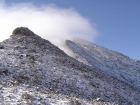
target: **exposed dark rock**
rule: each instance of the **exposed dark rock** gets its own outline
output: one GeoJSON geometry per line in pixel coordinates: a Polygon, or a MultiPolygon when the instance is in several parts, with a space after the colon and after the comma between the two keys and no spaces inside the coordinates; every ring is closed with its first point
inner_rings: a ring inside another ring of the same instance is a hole
{"type": "Polygon", "coordinates": [[[25,93],[22,94],[22,98],[25,99],[30,99],[30,100],[34,97],[29,94],[25,92],[25,93]]]}
{"type": "Polygon", "coordinates": [[[20,27],[16,28],[14,31],[13,29],[12,35],[23,35],[27,36],[34,35],[34,33],[32,31],[25,27],[20,27]]]}
{"type": "Polygon", "coordinates": [[[2,45],[0,45],[0,49],[4,49],[4,46],[2,45]]]}

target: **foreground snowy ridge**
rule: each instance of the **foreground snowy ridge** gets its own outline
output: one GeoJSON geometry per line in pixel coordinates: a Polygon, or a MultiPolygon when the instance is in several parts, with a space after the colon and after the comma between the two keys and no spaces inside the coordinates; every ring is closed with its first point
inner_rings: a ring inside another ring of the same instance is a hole
{"type": "Polygon", "coordinates": [[[96,67],[88,66],[70,57],[57,47],[52,44],[48,41],[42,38],[35,34],[27,28],[21,27],[20,28],[16,28],[10,38],[0,43],[0,104],[3,105],[9,104],[12,105],[22,104],[21,105],[78,105],[106,105],[104,104],[113,105],[119,104],[126,105],[133,105],[131,104],[140,105],[140,90],[131,86],[126,83],[106,74],[105,72],[99,71],[96,67]]]}

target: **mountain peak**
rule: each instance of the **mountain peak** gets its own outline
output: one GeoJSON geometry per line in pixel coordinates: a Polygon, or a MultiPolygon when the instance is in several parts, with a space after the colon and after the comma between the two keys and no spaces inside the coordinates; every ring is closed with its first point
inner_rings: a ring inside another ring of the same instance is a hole
{"type": "Polygon", "coordinates": [[[0,43],[0,46],[1,44],[2,48],[4,48],[3,46],[5,46],[5,48],[8,48],[18,49],[19,47],[22,48],[23,51],[25,51],[25,49],[32,50],[34,50],[38,52],[39,53],[46,53],[48,54],[58,56],[56,55],[63,56],[67,56],[67,55],[64,51],[60,50],[57,46],[54,45],[49,41],[40,37],[40,36],[36,34],[32,31],[26,27],[18,27],[14,29],[12,33],[12,34],[9,39],[7,39],[0,43]],[[40,51],[45,51],[43,52],[40,51]]]}
{"type": "Polygon", "coordinates": [[[17,27],[17,28],[13,30],[12,35],[22,35],[29,36],[34,35],[34,32],[33,32],[29,29],[26,27],[17,27]]]}
{"type": "MultiPolygon", "coordinates": [[[[84,64],[69,56],[64,52],[47,40],[42,38],[31,31],[27,28],[23,27],[17,27],[13,32],[11,38],[7,39],[0,43],[0,104],[19,104],[28,105],[26,104],[35,105],[41,104],[50,105],[92,105],[94,104],[99,105],[104,104],[115,105],[113,104],[133,105],[131,104],[139,105],[140,101],[140,89],[135,88],[128,84],[124,81],[120,81],[120,79],[116,78],[109,74],[104,72],[107,69],[101,71],[96,67],[105,66],[100,64],[102,59],[107,62],[103,62],[106,66],[108,62],[109,64],[113,64],[113,59],[111,59],[110,55],[119,55],[102,48],[102,50],[96,46],[95,47],[90,43],[81,41],[81,43],[77,43],[72,41],[68,43],[70,47],[74,48],[75,52],[78,55],[84,58],[90,66],[84,64]],[[95,61],[99,59],[93,59],[93,54],[98,57],[103,57],[97,62],[95,61]],[[99,56],[97,55],[101,55],[100,52],[104,52],[104,56],[99,56]],[[105,58],[106,56],[110,58],[110,62],[105,58]],[[96,64],[95,68],[92,64],[96,64]],[[86,56],[81,56],[80,54],[84,55],[86,56]]],[[[123,75],[127,72],[120,70],[123,77],[129,80],[129,75],[123,75]]],[[[129,72],[134,74],[137,72],[130,70],[129,72]]],[[[139,78],[139,72],[136,76],[130,75],[131,77],[134,76],[139,78]]],[[[118,71],[113,69],[117,75],[118,71]]],[[[129,70],[130,66],[128,64],[129,70]]]]}

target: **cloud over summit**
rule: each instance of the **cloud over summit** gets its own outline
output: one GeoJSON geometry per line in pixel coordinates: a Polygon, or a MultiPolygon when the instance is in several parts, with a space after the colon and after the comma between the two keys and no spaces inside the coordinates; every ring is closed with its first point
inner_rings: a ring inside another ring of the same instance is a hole
{"type": "Polygon", "coordinates": [[[73,9],[71,8],[69,9],[59,8],[53,4],[46,5],[38,7],[30,3],[21,3],[17,4],[7,5],[1,1],[0,6],[0,41],[1,41],[9,37],[14,29],[17,27],[27,27],[33,31],[35,33],[43,38],[44,38],[50,41],[61,48],[63,47],[64,40],[73,38],[74,37],[78,37],[92,41],[95,37],[97,34],[95,27],[93,27],[87,19],[83,17],[73,9]]]}

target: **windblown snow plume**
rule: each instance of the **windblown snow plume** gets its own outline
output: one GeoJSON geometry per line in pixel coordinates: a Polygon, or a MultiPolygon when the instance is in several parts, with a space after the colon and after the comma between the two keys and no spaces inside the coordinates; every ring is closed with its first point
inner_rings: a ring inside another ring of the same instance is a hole
{"type": "Polygon", "coordinates": [[[27,27],[34,31],[37,34],[41,36],[41,37],[50,41],[54,44],[58,46],[63,50],[64,40],[68,39],[72,39],[74,37],[79,37],[90,41],[94,39],[97,34],[96,28],[90,24],[90,23],[87,19],[83,17],[73,9],[71,8],[67,9],[59,8],[53,4],[45,5],[38,7],[37,7],[30,3],[22,3],[7,5],[4,3],[0,3],[0,30],[1,28],[0,35],[0,41],[9,38],[10,34],[14,28],[19,27],[27,27]]]}

